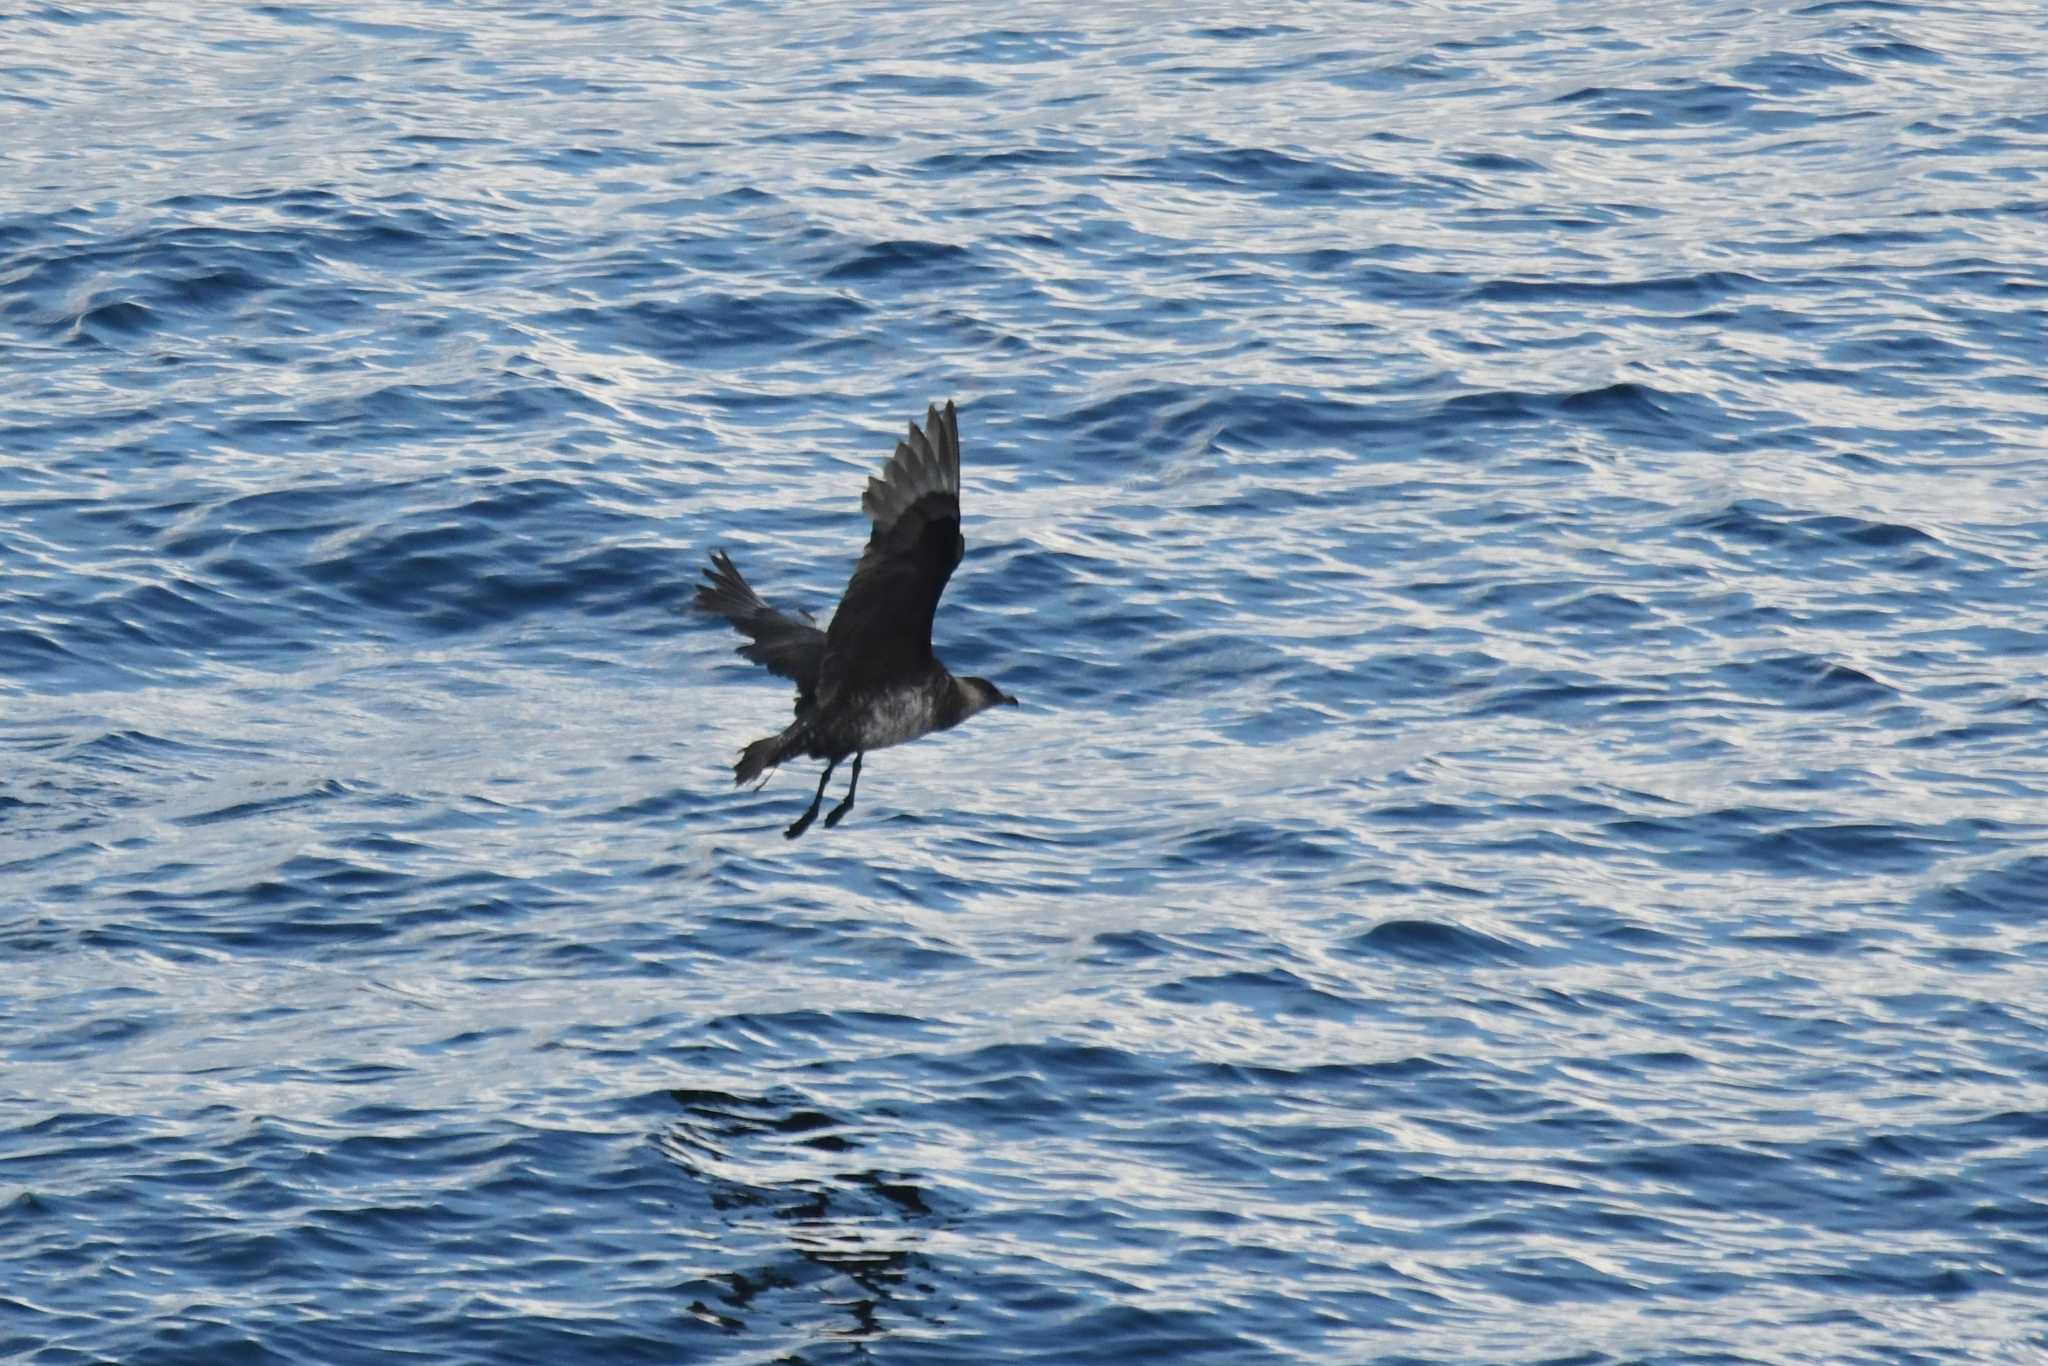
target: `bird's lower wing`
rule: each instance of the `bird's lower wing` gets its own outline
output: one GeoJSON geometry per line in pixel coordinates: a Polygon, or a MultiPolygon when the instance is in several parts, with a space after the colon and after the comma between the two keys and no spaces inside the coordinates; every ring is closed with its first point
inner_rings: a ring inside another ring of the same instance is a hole
{"type": "Polygon", "coordinates": [[[814,693],[826,645],[826,633],[807,620],[778,610],[761,600],[723,551],[717,551],[704,574],[705,582],[697,588],[694,604],[699,610],[722,617],[751,642],[736,648],[738,654],[797,684],[801,693],[814,693]]]}

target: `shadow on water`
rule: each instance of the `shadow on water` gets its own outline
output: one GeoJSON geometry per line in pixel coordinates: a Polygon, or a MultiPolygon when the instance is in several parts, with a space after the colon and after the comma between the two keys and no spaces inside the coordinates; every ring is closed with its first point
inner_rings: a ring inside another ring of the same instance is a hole
{"type": "MultiPolygon", "coordinates": [[[[676,1089],[668,1093],[684,1116],[653,1137],[657,1149],[703,1189],[724,1225],[727,1245],[744,1266],[700,1279],[683,1287],[695,1296],[687,1310],[699,1319],[756,1341],[798,1331],[806,1340],[869,1345],[891,1336],[890,1311],[921,1320],[927,1331],[941,1323],[925,1302],[937,1291],[922,1245],[938,1218],[916,1178],[859,1163],[859,1139],[840,1121],[783,1090],[752,1099],[719,1091],[676,1089]],[[817,1322],[821,1308],[832,1318],[817,1322]]],[[[798,1364],[808,1359],[798,1350],[781,1359],[798,1364]]]]}

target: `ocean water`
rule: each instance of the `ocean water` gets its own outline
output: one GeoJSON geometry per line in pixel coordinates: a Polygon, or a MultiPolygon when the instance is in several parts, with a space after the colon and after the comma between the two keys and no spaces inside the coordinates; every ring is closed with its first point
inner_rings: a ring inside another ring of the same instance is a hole
{"type": "Polygon", "coordinates": [[[2048,1361],[2048,11],[2032,1],[908,6],[104,3],[0,13],[0,1358],[25,1362],[1860,1363],[2048,1361]],[[829,613],[866,533],[857,498],[909,417],[960,402],[968,552],[938,616],[940,654],[1025,702],[869,761],[850,820],[786,843],[817,766],[735,791],[733,751],[786,720],[790,694],[684,607],[706,553],[724,545],[771,600],[829,613]]]}

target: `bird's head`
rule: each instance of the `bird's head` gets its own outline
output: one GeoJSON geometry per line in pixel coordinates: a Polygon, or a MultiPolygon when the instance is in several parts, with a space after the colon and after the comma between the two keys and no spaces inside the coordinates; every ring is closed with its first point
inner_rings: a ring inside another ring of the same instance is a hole
{"type": "Polygon", "coordinates": [[[969,676],[958,679],[961,696],[966,705],[966,715],[971,715],[999,704],[1017,706],[1019,701],[1015,696],[1005,693],[993,683],[985,678],[969,676]]]}

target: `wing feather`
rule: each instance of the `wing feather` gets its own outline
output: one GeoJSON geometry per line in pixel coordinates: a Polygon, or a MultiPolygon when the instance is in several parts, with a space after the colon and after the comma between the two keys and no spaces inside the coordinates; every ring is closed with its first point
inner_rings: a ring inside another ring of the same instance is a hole
{"type": "Polygon", "coordinates": [[[930,634],[937,604],[964,551],[959,510],[959,447],[955,406],[950,400],[943,410],[930,406],[922,429],[913,421],[878,478],[870,479],[861,502],[873,522],[870,539],[826,634],[819,686],[827,693],[915,679],[934,666],[930,634]]]}
{"type": "Polygon", "coordinates": [[[697,609],[722,617],[751,642],[737,647],[736,653],[797,684],[799,712],[809,705],[817,689],[827,636],[809,620],[783,612],[762,601],[723,550],[713,552],[711,566],[703,571],[705,582],[698,586],[694,600],[697,609]]]}

